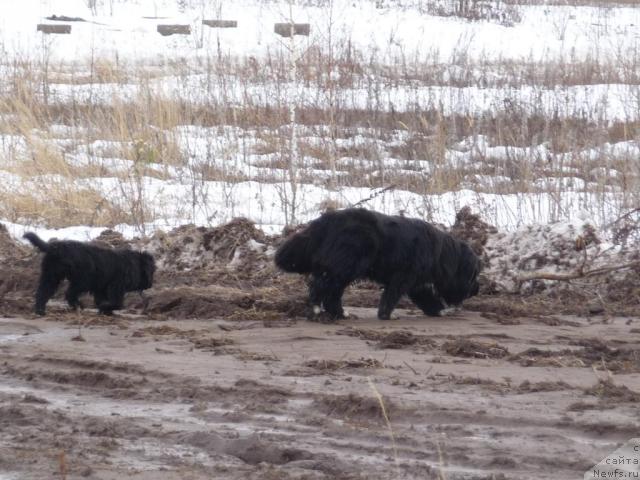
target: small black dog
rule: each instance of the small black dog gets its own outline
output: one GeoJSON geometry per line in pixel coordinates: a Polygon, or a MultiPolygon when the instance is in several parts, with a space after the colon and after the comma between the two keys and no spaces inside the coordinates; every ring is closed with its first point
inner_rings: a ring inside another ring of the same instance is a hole
{"type": "Polygon", "coordinates": [[[370,279],[385,287],[379,304],[378,317],[387,320],[402,296],[406,294],[426,315],[436,316],[449,305],[459,305],[464,300],[478,293],[479,287],[477,278],[481,267],[479,259],[467,244],[421,220],[383,214],[363,209],[354,208],[326,213],[309,223],[306,228],[287,239],[276,252],[275,263],[281,269],[288,272],[312,274],[309,287],[310,319],[319,313],[322,306],[332,320],[344,317],[341,299],[345,288],[356,279],[370,279]]]}
{"type": "Polygon", "coordinates": [[[37,248],[45,253],[42,263],[40,279],[35,298],[35,313],[44,316],[46,303],[55,293],[61,282],[65,279],[70,283],[64,297],[72,309],[83,307],[79,300],[80,295],[86,292],[93,293],[95,304],[100,313],[110,315],[116,310],[123,308],[123,304],[125,292],[134,291],[142,291],[152,287],[155,264],[153,257],[148,253],[122,249],[116,250],[75,241],[57,241],[45,242],[34,233],[28,232],[23,236],[37,248]]]}

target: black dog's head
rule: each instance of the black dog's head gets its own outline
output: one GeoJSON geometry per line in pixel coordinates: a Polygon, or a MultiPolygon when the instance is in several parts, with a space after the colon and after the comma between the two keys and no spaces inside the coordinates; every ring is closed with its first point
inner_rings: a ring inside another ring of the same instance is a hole
{"type": "Polygon", "coordinates": [[[154,259],[152,255],[146,252],[140,252],[139,256],[140,266],[140,281],[137,290],[141,291],[152,287],[153,283],[153,278],[156,268],[154,259]]]}
{"type": "MultiPolygon", "coordinates": [[[[479,258],[465,242],[455,240],[459,243],[457,251],[457,267],[444,285],[438,287],[439,292],[448,305],[459,305],[464,300],[478,294],[479,290],[478,276],[481,269],[481,263],[479,258]]],[[[445,261],[450,261],[453,259],[448,259],[445,261]]]]}

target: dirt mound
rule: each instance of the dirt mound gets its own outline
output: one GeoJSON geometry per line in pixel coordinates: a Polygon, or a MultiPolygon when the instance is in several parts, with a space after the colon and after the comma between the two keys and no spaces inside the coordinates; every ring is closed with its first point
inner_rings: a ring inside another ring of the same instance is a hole
{"type": "Polygon", "coordinates": [[[482,258],[484,251],[484,247],[488,240],[490,235],[498,233],[498,231],[495,227],[483,221],[478,214],[473,214],[469,206],[465,206],[457,213],[454,225],[450,228],[450,233],[456,237],[467,242],[478,256],[482,258]]]}
{"type": "Polygon", "coordinates": [[[482,293],[516,293],[523,297],[544,294],[543,303],[553,304],[557,312],[583,314],[632,314],[634,306],[640,303],[640,253],[636,245],[611,243],[606,232],[597,230],[588,218],[578,215],[576,219],[543,225],[529,225],[512,232],[489,232],[484,248],[481,287],[482,293]]]}
{"type": "Polygon", "coordinates": [[[226,224],[214,228],[200,227],[191,224],[178,227],[167,233],[160,231],[156,232],[146,243],[146,248],[154,255],[159,266],[168,269],[173,269],[179,271],[206,268],[216,265],[227,265],[237,259],[239,247],[246,247],[252,250],[264,253],[267,248],[268,240],[265,234],[256,228],[255,224],[244,218],[237,218],[226,224]]]}
{"type": "Polygon", "coordinates": [[[267,236],[248,220],[241,218],[215,228],[197,227],[190,225],[179,227],[167,233],[158,232],[147,241],[137,244],[153,254],[158,266],[154,291],[150,292],[151,300],[147,312],[168,315],[175,318],[214,317],[251,319],[258,320],[277,320],[283,316],[291,317],[305,315],[305,300],[300,293],[301,278],[285,275],[276,268],[272,259],[278,239],[267,236]]]}
{"type": "MultiPolygon", "coordinates": [[[[12,238],[4,225],[0,223],[0,265],[2,265],[2,274],[0,277],[0,308],[6,308],[10,309],[14,304],[13,300],[5,299],[5,296],[18,292],[25,294],[31,294],[35,291],[39,274],[40,266],[39,256],[34,248],[20,243],[12,238]]],[[[23,311],[20,307],[18,311],[23,311]]]]}
{"type": "MultiPolygon", "coordinates": [[[[522,283],[520,279],[525,273],[539,271],[554,273],[574,272],[584,264],[586,258],[595,256],[601,241],[595,234],[593,227],[587,220],[577,220],[569,222],[561,222],[545,225],[530,225],[508,233],[498,233],[490,236],[485,246],[484,273],[494,281],[500,291],[514,292],[519,290],[522,283]]],[[[548,283],[541,280],[529,282],[523,286],[525,291],[535,291],[545,287],[548,283]]]]}
{"type": "Polygon", "coordinates": [[[126,240],[122,234],[116,231],[110,229],[106,229],[97,237],[91,242],[104,247],[108,247],[120,249],[126,248],[130,248],[132,242],[126,240]]]}

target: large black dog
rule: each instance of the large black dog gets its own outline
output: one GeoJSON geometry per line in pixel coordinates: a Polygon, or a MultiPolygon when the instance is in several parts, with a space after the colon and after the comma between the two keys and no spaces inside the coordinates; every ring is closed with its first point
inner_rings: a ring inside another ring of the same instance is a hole
{"type": "Polygon", "coordinates": [[[69,284],[64,297],[72,309],[83,306],[79,300],[80,295],[86,292],[92,292],[96,306],[101,313],[109,315],[115,310],[123,308],[125,291],[142,291],[152,286],[155,269],[154,259],[149,253],[132,251],[124,249],[116,250],[76,241],[52,241],[48,243],[39,238],[35,233],[29,232],[23,236],[36,247],[45,253],[42,263],[40,278],[35,300],[35,313],[44,316],[46,303],[55,293],[61,282],[66,278],[69,284]]]}
{"type": "Polygon", "coordinates": [[[276,253],[275,264],[286,272],[311,273],[309,296],[312,317],[323,308],[331,319],[343,318],[342,295],[348,285],[358,279],[369,279],[383,285],[384,289],[379,305],[378,318],[387,320],[404,293],[427,315],[436,316],[447,306],[460,304],[465,299],[478,293],[479,287],[477,279],[480,268],[480,260],[467,244],[421,220],[389,215],[356,208],[328,212],[308,224],[306,228],[286,240],[276,253]]]}

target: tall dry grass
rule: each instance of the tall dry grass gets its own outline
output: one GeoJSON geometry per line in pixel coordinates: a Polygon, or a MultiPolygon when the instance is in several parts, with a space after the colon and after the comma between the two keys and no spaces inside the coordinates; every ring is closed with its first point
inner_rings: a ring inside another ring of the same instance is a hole
{"type": "MultiPolygon", "coordinates": [[[[561,179],[572,176],[585,182],[584,191],[605,197],[614,191],[619,193],[614,211],[639,205],[640,175],[635,158],[614,155],[602,145],[640,139],[640,53],[620,52],[619,58],[559,59],[520,62],[473,59],[459,53],[444,61],[438,51],[427,52],[420,58],[408,58],[401,52],[392,57],[360,51],[348,44],[338,46],[326,41],[307,50],[297,61],[297,84],[315,97],[302,99],[296,109],[296,121],[300,128],[295,182],[325,186],[328,191],[344,187],[393,188],[427,195],[453,191],[463,188],[502,195],[518,193],[546,193],[552,199],[575,189],[561,179]],[[564,115],[550,114],[541,94],[552,87],[561,93],[575,85],[593,85],[603,83],[630,84],[629,120],[611,120],[595,109],[586,115],[580,104],[564,115]],[[444,108],[442,95],[464,87],[517,89],[510,102],[482,111],[453,113],[444,108]],[[404,112],[390,108],[384,92],[402,87],[410,94],[425,86],[444,87],[404,112]],[[471,145],[472,164],[461,164],[456,158],[460,140],[485,139],[492,146],[505,147],[499,158],[471,145]],[[364,92],[366,106],[352,106],[353,92],[364,92]],[[544,144],[548,153],[541,159],[529,152],[544,144]],[[519,99],[517,92],[522,85],[533,92],[519,99]],[[579,152],[589,149],[602,152],[589,158],[579,152]]],[[[184,222],[192,221],[198,211],[213,219],[211,195],[220,195],[211,182],[221,182],[226,205],[233,210],[237,183],[248,180],[279,185],[281,209],[292,211],[291,177],[287,170],[290,145],[288,98],[289,58],[284,50],[257,59],[215,54],[195,62],[182,61],[157,65],[123,65],[98,58],[83,66],[15,57],[4,65],[8,74],[0,82],[0,171],[12,175],[13,183],[0,186],[0,216],[17,221],[35,221],[56,226],[80,224],[111,225],[121,222],[135,224],[143,234],[145,225],[163,213],[149,203],[146,178],[178,183],[189,192],[189,205],[184,205],[184,222]],[[100,193],[87,179],[114,177],[119,183],[117,201],[100,193]],[[241,92],[241,103],[230,91],[241,92]]],[[[567,214],[558,208],[547,220],[554,220],[567,214]]]]}

